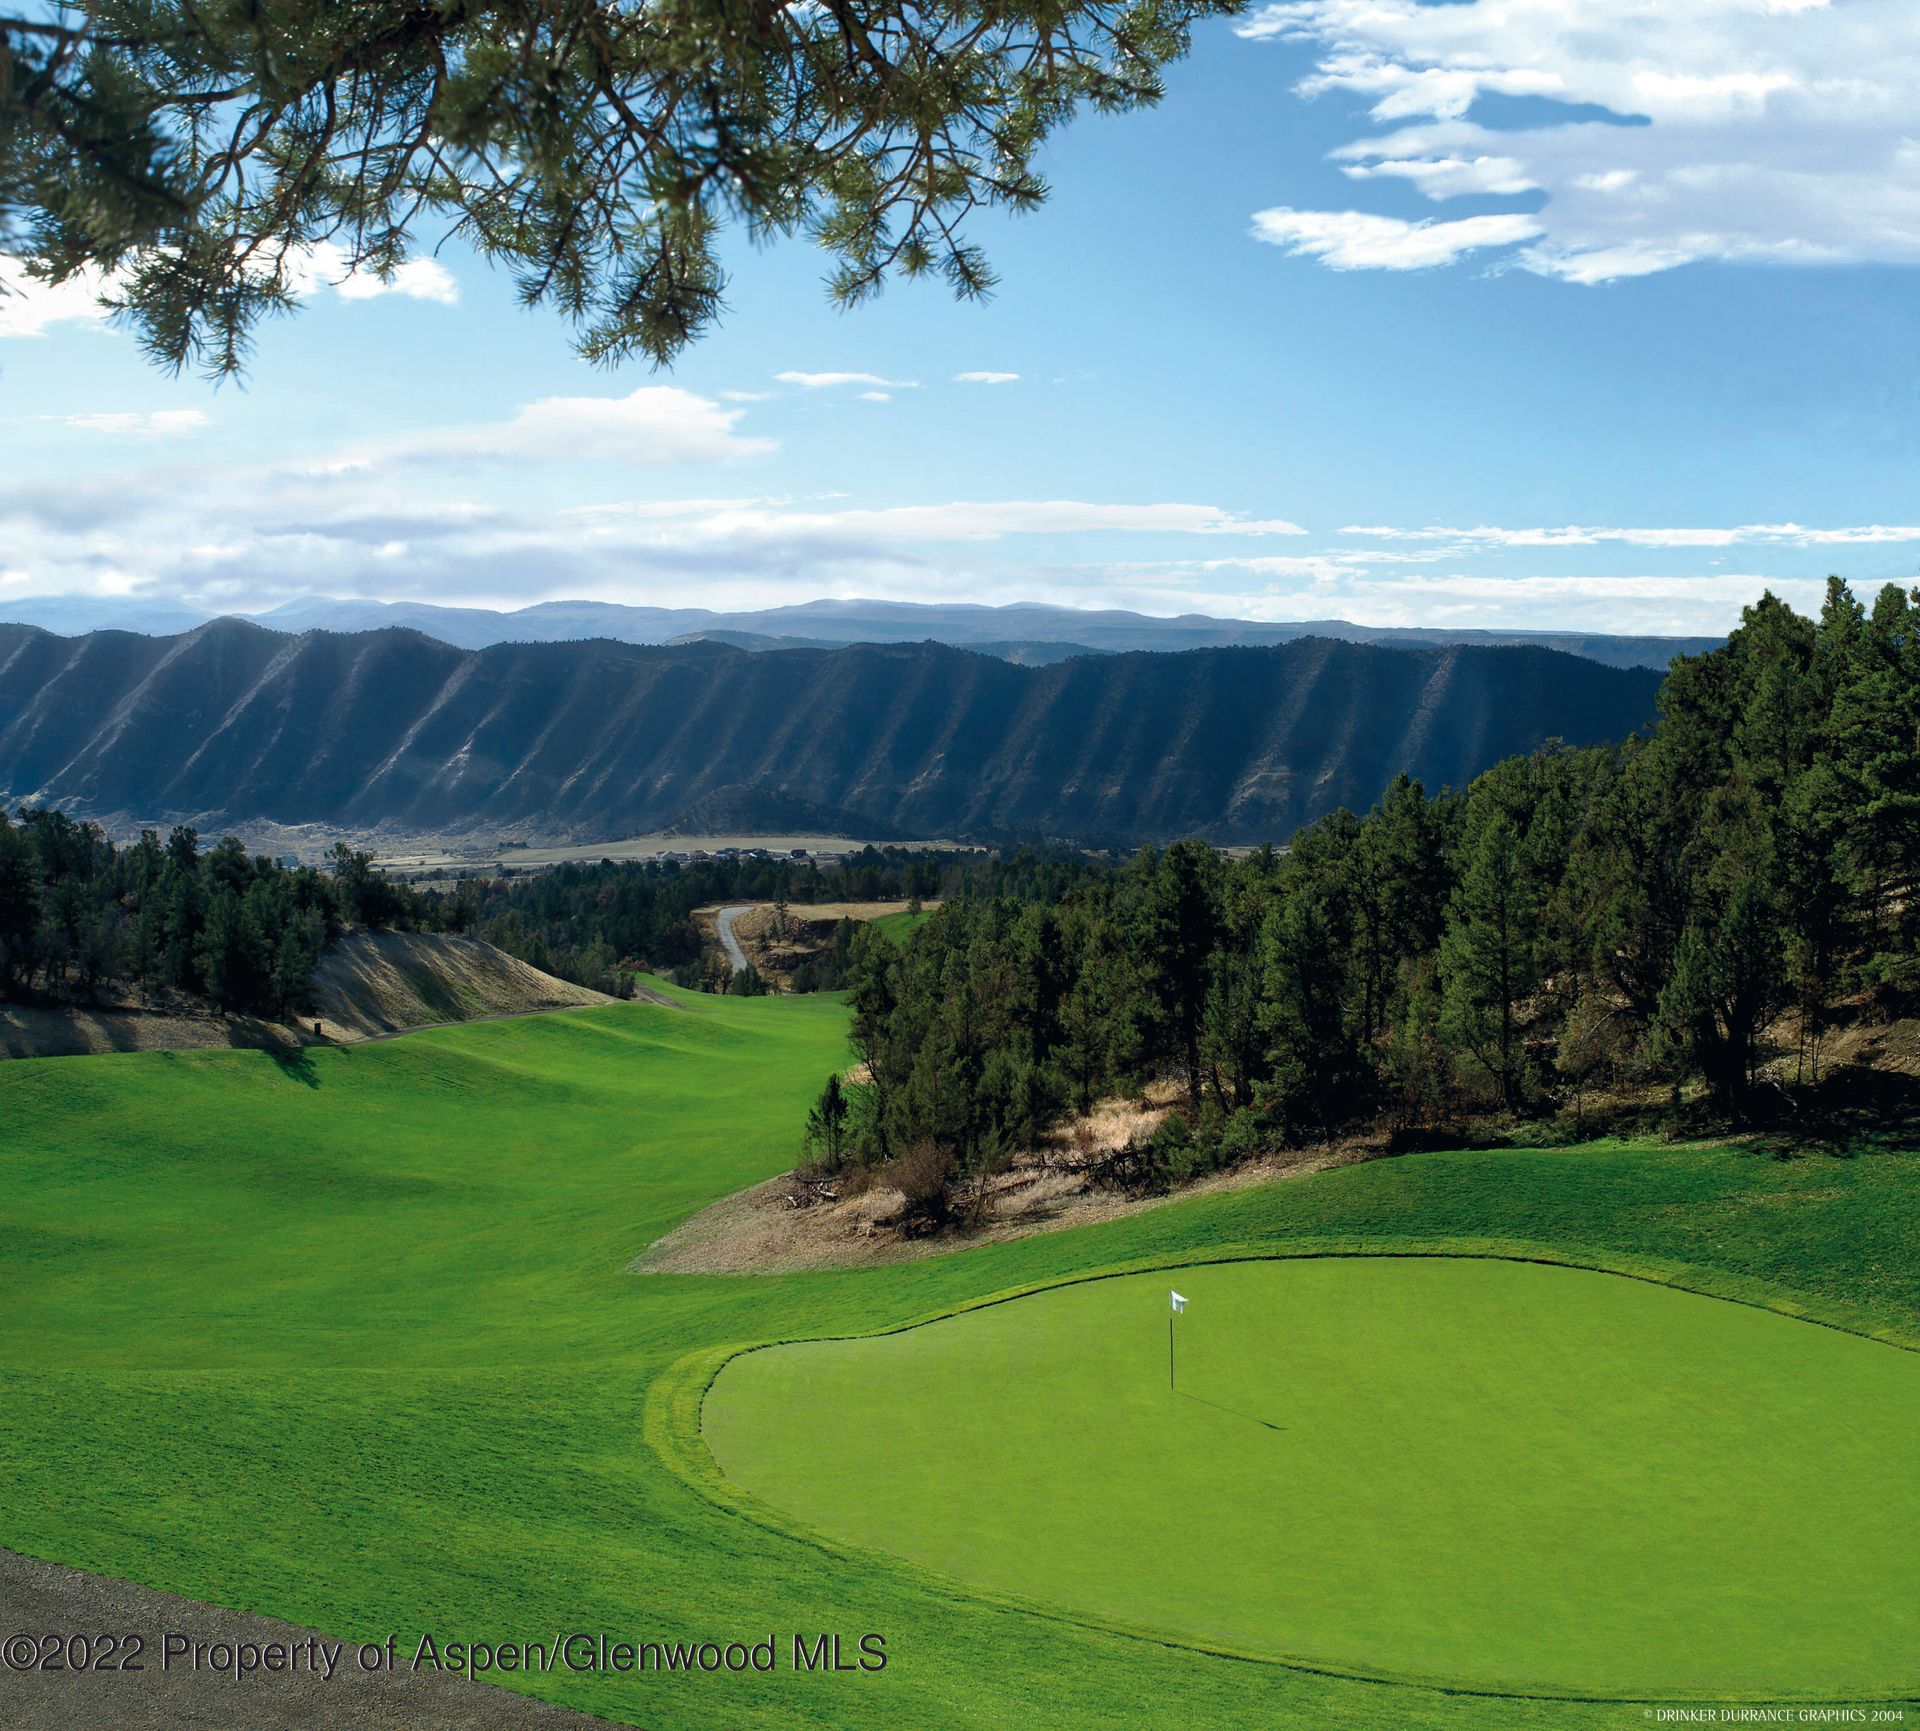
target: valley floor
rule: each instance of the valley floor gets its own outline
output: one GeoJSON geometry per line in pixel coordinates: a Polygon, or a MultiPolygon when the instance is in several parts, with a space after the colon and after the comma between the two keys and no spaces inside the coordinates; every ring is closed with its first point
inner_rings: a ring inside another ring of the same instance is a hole
{"type": "MultiPolygon", "coordinates": [[[[1655,1703],[1470,1695],[1223,1658],[967,1588],[880,1553],[840,1550],[731,1500],[700,1440],[700,1398],[723,1362],[755,1342],[866,1335],[1089,1274],[1313,1251],[1527,1256],[1623,1271],[1920,1348],[1920,1158],[1907,1151],[1776,1157],[1760,1149],[1616,1144],[1408,1155],[1180,1201],[1105,1222],[887,1266],[737,1278],[626,1274],[635,1257],[713,1202],[793,1167],[806,1104],[848,1059],[844,1007],[825,997],[717,998],[662,990],[675,1006],[617,1004],[297,1053],[179,1052],[0,1065],[0,1546],[359,1642],[400,1635],[526,1641],[578,1629],[630,1639],[706,1641],[885,1636],[884,1672],[516,1676],[510,1688],[621,1723],[668,1728],[1116,1727],[1616,1731],[1655,1703]]],[[[1784,1589],[1768,1614],[1797,1614],[1784,1589]]]]}

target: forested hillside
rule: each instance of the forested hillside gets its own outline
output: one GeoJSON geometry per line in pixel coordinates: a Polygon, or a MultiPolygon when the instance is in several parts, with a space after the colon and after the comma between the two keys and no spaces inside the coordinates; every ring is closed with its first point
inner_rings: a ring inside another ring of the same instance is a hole
{"type": "Polygon", "coordinates": [[[310,1008],[315,966],[331,938],[346,924],[434,930],[464,928],[468,903],[413,891],[374,872],[369,855],[338,846],[330,872],[291,867],[249,852],[231,836],[204,852],[192,827],[176,827],[164,842],[150,829],[132,847],[118,848],[92,823],[77,823],[60,810],[22,810],[14,822],[0,807],[0,1001],[23,992],[87,998],[109,980],[127,981],[146,995],[172,991],[235,1012],[281,1017],[310,1008]]]}
{"type": "MultiPolygon", "coordinates": [[[[533,874],[474,881],[462,887],[473,926],[493,945],[543,971],[617,995],[635,966],[674,976],[689,985],[705,984],[705,971],[696,966],[709,946],[693,917],[696,909],[722,902],[789,904],[967,896],[1051,902],[1098,869],[1094,861],[1060,852],[1042,856],[1032,850],[954,853],[887,847],[863,849],[827,870],[811,862],[749,857],[689,863],[621,862],[570,864],[533,874]]],[[[834,989],[844,984],[846,954],[854,935],[850,923],[831,954],[804,970],[800,989],[834,989]]],[[[759,989],[759,981],[721,977],[732,989],[759,989]]]]}
{"type": "Polygon", "coordinates": [[[1107,846],[1201,836],[1219,843],[1283,841],[1304,821],[1368,799],[1397,771],[1455,787],[1502,757],[1559,737],[1580,744],[1620,739],[1650,718],[1659,675],[1532,647],[1386,648],[1313,639],[1278,646],[1099,656],[1031,668],[929,643],[748,653],[709,642],[659,648],[607,642],[504,645],[466,652],[408,631],[288,636],[226,619],[173,639],[108,632],[74,640],[0,625],[0,797],[120,822],[232,827],[254,820],[494,834],[518,824],[551,836],[617,837],[668,828],[723,793],[740,822],[760,799],[779,815],[757,832],[778,833],[802,809],[827,833],[868,837],[1064,838],[1107,846]]]}
{"type": "Polygon", "coordinates": [[[1339,811],[1300,833],[1289,852],[1230,859],[1194,842],[1149,852],[1044,904],[961,898],[940,910],[906,949],[864,944],[854,966],[855,1035],[871,1081],[822,1098],[813,1139],[828,1160],[903,1161],[949,1180],[979,1174],[1097,1096],[1173,1075],[1187,1102],[1142,1157],[1183,1174],[1283,1140],[1317,1139],[1382,1115],[1413,1126],[1471,1107],[1524,1117],[1573,1111],[1596,1085],[1691,1091],[1722,1120],[1821,1079],[1824,1045],[1838,1018],[1903,1012],[1920,991],[1920,599],[1889,585],[1868,613],[1837,580],[1817,623],[1763,598],[1723,650],[1678,663],[1661,691],[1659,726],[1623,747],[1545,750],[1504,760],[1450,797],[1398,776],[1364,818],[1339,811]]]}

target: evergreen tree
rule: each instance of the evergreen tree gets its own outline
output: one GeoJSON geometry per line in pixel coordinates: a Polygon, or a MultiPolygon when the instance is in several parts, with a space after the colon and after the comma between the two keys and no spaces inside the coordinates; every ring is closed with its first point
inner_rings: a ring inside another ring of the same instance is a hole
{"type": "Polygon", "coordinates": [[[151,0],[36,10],[0,20],[0,250],[31,250],[37,268],[58,281],[86,268],[127,268],[126,302],[149,351],[171,366],[238,367],[255,320],[294,304],[317,245],[379,278],[452,233],[513,272],[522,298],[577,320],[587,357],[669,360],[718,316],[721,233],[734,220],[758,236],[805,232],[834,259],[831,290],[843,304],[865,300],[893,274],[938,276],[963,297],[985,292],[993,275],[964,229],[981,206],[1028,211],[1046,197],[1034,162],[1046,138],[1084,104],[1107,113],[1155,103],[1163,65],[1184,53],[1191,23],[1234,8],[1224,0],[1078,0],[1037,11],[964,4],[933,10],[889,0],[744,12],[707,0],[667,9],[602,0],[487,0],[425,7],[410,0],[151,0]]]}
{"type": "Polygon", "coordinates": [[[1535,987],[1534,945],[1541,903],[1522,866],[1519,836],[1504,811],[1472,812],[1439,956],[1443,993],[1442,1029],[1449,1042],[1474,1060],[1494,1083],[1503,1102],[1511,1106],[1522,1102],[1526,1081],[1519,1015],[1521,1004],[1535,987]]]}
{"type": "Polygon", "coordinates": [[[1262,935],[1266,993],[1265,1027],[1271,1045],[1264,1104],[1295,1133],[1311,1130],[1328,1140],[1340,1124],[1363,1113],[1370,1104],[1345,1012],[1346,972],[1326,906],[1309,886],[1299,886],[1271,911],[1262,935]]]}

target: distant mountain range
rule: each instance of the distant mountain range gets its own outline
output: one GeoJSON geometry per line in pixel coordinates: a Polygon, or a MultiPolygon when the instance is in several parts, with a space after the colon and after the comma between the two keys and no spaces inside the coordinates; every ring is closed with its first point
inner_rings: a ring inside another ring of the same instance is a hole
{"type": "Polygon", "coordinates": [[[287,635],[228,619],[167,639],[110,631],[69,639],[24,626],[0,625],[0,801],[55,803],[115,823],[323,823],[348,828],[609,839],[724,818],[732,829],[907,837],[1056,838],[1124,844],[1196,834],[1221,842],[1284,841],[1299,825],[1342,805],[1364,809],[1397,771],[1456,788],[1498,759],[1557,737],[1576,743],[1617,739],[1651,718],[1660,675],[1533,647],[1387,647],[1314,637],[1276,646],[1085,656],[1033,668],[933,643],[747,651],[717,642],[646,647],[603,640],[461,649],[410,630],[287,635]]]}
{"type": "MultiPolygon", "coordinates": [[[[1673,657],[1717,647],[1720,638],[1361,626],[1340,619],[1269,624],[1193,614],[1164,618],[1117,610],[1085,610],[1038,604],[992,606],[823,600],[753,612],[646,607],[587,601],[548,602],[508,612],[430,604],[307,597],[286,602],[255,620],[276,630],[357,632],[393,627],[412,628],[457,647],[475,649],[502,644],[600,639],[639,644],[660,644],[706,638],[754,651],[818,644],[934,641],[1035,665],[1083,654],[1280,644],[1311,636],[1396,645],[1528,645],[1557,649],[1614,666],[1665,669],[1673,657]]],[[[7,619],[71,636],[102,628],[171,634],[204,625],[210,616],[170,602],[63,597],[0,603],[7,619]]]]}

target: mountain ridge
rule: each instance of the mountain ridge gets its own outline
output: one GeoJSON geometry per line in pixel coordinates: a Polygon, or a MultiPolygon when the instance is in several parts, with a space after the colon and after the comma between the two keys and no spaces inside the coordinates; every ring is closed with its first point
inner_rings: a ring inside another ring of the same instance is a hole
{"type": "MultiPolygon", "coordinates": [[[[465,649],[508,643],[609,640],[652,644],[710,635],[759,651],[810,641],[829,643],[939,641],[954,647],[973,647],[1012,661],[1054,660],[1070,655],[1275,644],[1312,636],[1401,645],[1531,645],[1562,650],[1610,665],[1666,668],[1673,656],[1717,647],[1720,637],[1426,627],[1372,627],[1341,620],[1262,622],[1194,614],[1151,616],[1119,609],[1076,609],[1043,603],[979,604],[819,600],[753,611],[665,608],[580,600],[543,602],[509,612],[414,601],[391,602],[305,595],[248,620],[276,631],[413,629],[465,649]]],[[[169,603],[65,597],[11,602],[8,618],[70,636],[97,629],[130,629],[153,634],[185,632],[213,617],[169,603]]]]}
{"type": "Polygon", "coordinates": [[[172,639],[108,631],[72,640],[23,626],[0,626],[0,796],[117,820],[298,823],[453,833],[538,825],[554,836],[650,833],[675,826],[704,800],[746,812],[755,796],[868,823],[879,834],[1134,843],[1195,833],[1223,843],[1286,839],[1299,825],[1343,804],[1364,809],[1397,771],[1457,787],[1499,758],[1558,737],[1578,744],[1619,738],[1652,717],[1659,676],[1537,648],[1384,647],[1308,637],[1285,645],[1083,657],[1029,667],[934,643],[747,651],[714,642],[649,647],[601,639],[460,650],[416,631],[282,634],[225,619],[172,639]]]}

